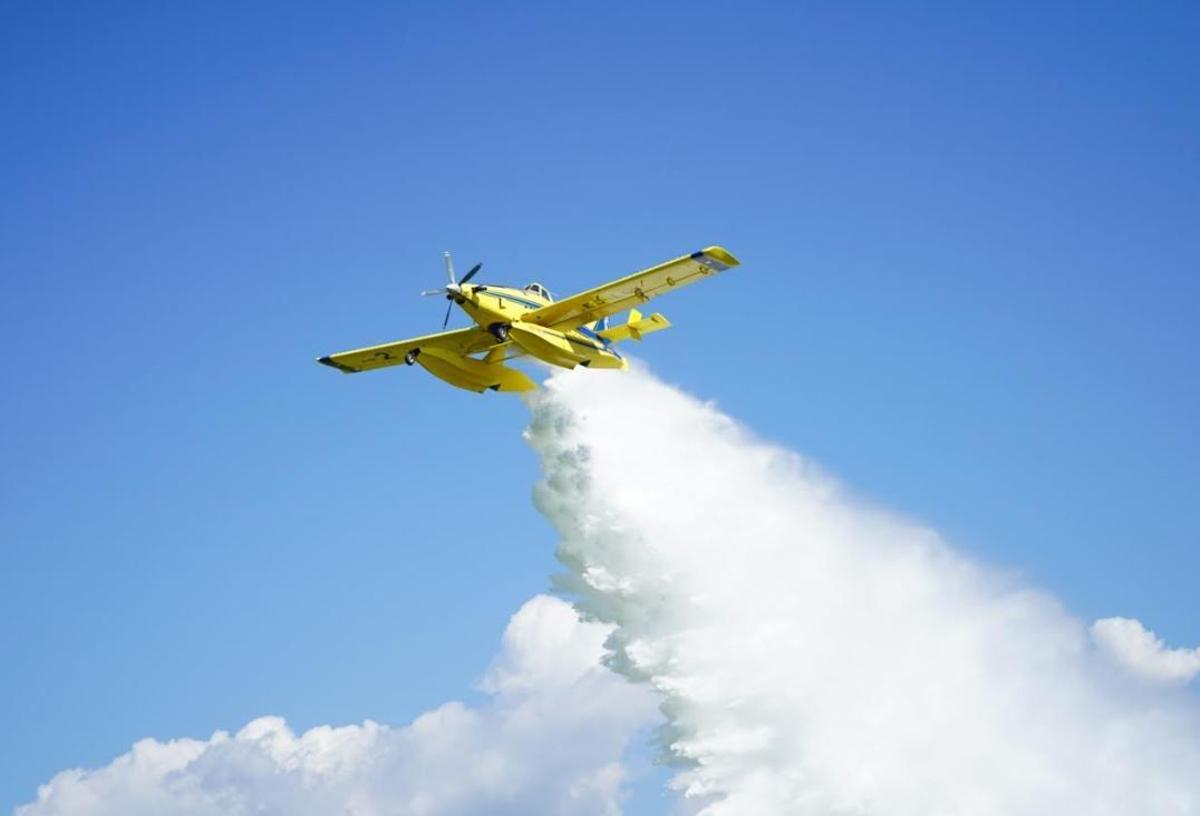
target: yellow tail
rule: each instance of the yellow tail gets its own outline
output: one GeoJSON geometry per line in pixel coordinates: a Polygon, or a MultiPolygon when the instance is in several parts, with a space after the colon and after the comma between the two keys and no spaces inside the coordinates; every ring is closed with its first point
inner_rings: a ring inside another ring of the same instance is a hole
{"type": "Polygon", "coordinates": [[[669,328],[671,324],[662,314],[656,313],[644,318],[637,309],[630,309],[628,321],[623,325],[604,329],[598,335],[615,343],[628,339],[641,340],[643,335],[669,328]]]}

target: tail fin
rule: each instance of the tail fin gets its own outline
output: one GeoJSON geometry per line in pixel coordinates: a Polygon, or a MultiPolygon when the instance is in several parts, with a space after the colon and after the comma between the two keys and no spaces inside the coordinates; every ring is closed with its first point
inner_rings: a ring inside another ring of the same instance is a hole
{"type": "Polygon", "coordinates": [[[635,309],[630,309],[628,321],[623,325],[604,329],[596,332],[602,337],[613,342],[618,342],[628,339],[641,340],[643,335],[667,328],[672,324],[660,313],[655,313],[648,317],[643,317],[641,313],[635,309]]]}

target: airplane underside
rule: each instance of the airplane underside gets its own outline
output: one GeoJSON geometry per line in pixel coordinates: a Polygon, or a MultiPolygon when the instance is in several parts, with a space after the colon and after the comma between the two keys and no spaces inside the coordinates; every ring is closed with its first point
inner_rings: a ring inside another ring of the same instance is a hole
{"type": "MultiPolygon", "coordinates": [[[[417,349],[410,353],[411,362],[417,362],[431,374],[454,386],[479,393],[489,389],[504,392],[518,392],[534,390],[537,386],[525,373],[505,365],[504,351],[511,346],[499,345],[481,360],[436,348],[417,349]]],[[[504,327],[503,336],[523,353],[552,365],[572,369],[579,365],[589,367],[624,370],[629,365],[620,355],[598,343],[535,325],[517,323],[504,327]]]]}
{"type": "Polygon", "coordinates": [[[488,362],[434,348],[414,352],[411,357],[430,373],[451,385],[478,393],[489,389],[506,392],[519,392],[535,390],[537,385],[523,372],[506,366],[499,362],[488,362]]]}
{"type": "Polygon", "coordinates": [[[597,342],[533,324],[521,322],[512,324],[507,331],[509,339],[528,354],[553,365],[570,368],[580,365],[591,367],[623,370],[628,367],[627,362],[614,351],[597,342]]]}

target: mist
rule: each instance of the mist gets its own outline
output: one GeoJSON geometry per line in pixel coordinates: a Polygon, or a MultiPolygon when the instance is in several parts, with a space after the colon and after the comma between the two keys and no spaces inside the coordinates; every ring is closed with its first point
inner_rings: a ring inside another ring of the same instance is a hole
{"type": "Polygon", "coordinates": [[[657,690],[665,720],[661,733],[662,758],[678,767],[671,783],[693,810],[714,816],[773,813],[812,814],[1179,814],[1200,812],[1200,736],[1197,699],[1185,683],[1196,673],[1197,653],[1168,649],[1137,621],[1103,620],[1090,628],[1050,595],[959,554],[930,528],[868,505],[801,456],[760,441],[717,408],[670,387],[638,365],[617,378],[584,371],[557,374],[529,401],[533,415],[526,437],[541,458],[545,476],[535,489],[535,503],[562,536],[556,555],[567,570],[556,579],[584,616],[611,625],[606,662],[614,671],[657,690]]]}

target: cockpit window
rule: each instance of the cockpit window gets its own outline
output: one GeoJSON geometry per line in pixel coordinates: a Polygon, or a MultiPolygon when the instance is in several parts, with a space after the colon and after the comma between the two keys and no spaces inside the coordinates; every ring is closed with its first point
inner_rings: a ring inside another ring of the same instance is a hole
{"type": "Polygon", "coordinates": [[[540,283],[532,283],[525,286],[525,291],[538,296],[547,300],[551,299],[550,293],[540,283]]]}

